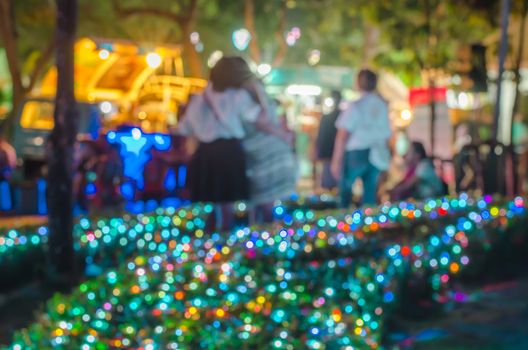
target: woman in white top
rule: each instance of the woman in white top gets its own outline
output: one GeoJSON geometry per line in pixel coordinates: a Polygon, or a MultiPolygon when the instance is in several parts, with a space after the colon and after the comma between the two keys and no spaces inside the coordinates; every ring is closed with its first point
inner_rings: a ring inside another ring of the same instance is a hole
{"type": "Polygon", "coordinates": [[[218,61],[211,71],[210,82],[203,93],[192,97],[186,109],[185,114],[178,128],[178,134],[196,139],[198,147],[191,159],[189,170],[189,179],[191,190],[191,197],[193,201],[218,203],[216,229],[227,230],[232,227],[232,218],[233,202],[250,199],[250,188],[246,170],[246,154],[243,148],[242,141],[246,136],[246,128],[248,124],[254,125],[261,130],[275,135],[278,131],[268,120],[266,111],[248,89],[248,81],[255,79],[246,62],[241,57],[224,57],[218,61]]]}
{"type": "Polygon", "coordinates": [[[358,177],[362,178],[364,192],[363,197],[363,204],[375,204],[377,200],[376,192],[378,179],[381,172],[388,169],[390,161],[390,153],[388,143],[391,133],[387,104],[376,91],[377,77],[375,73],[369,70],[361,70],[358,75],[357,82],[361,97],[355,101],[345,110],[341,113],[336,122],[337,133],[331,167],[333,176],[340,181],[340,207],[349,207],[351,200],[351,187],[358,177]]]}
{"type": "Polygon", "coordinates": [[[189,166],[189,181],[191,189],[191,200],[197,202],[209,202],[217,204],[216,215],[212,215],[213,222],[209,222],[209,226],[213,226],[217,229],[226,230],[231,229],[233,217],[233,202],[249,199],[249,186],[246,174],[246,167],[245,154],[240,141],[245,137],[244,122],[255,122],[261,110],[260,106],[242,86],[248,77],[242,75],[238,66],[240,62],[229,56],[218,61],[211,71],[209,84],[203,93],[192,97],[186,109],[183,119],[179,125],[177,132],[181,135],[191,138],[198,142],[198,146],[192,157],[189,166]]]}

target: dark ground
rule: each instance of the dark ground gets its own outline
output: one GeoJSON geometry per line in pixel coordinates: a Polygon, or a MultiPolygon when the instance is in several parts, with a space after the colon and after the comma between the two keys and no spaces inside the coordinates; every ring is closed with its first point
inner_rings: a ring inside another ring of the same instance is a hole
{"type": "Polygon", "coordinates": [[[5,294],[0,294],[0,346],[9,344],[13,333],[18,329],[26,327],[33,322],[38,313],[43,310],[47,299],[51,298],[54,292],[50,289],[39,283],[33,283],[21,289],[5,294]]]}
{"type": "Polygon", "coordinates": [[[448,306],[449,310],[427,320],[417,320],[399,319],[398,323],[401,331],[391,335],[393,339],[405,335],[404,340],[399,342],[401,349],[426,350],[528,350],[528,276],[520,279],[477,287],[467,288],[461,288],[468,296],[468,302],[452,304],[448,306]]]}

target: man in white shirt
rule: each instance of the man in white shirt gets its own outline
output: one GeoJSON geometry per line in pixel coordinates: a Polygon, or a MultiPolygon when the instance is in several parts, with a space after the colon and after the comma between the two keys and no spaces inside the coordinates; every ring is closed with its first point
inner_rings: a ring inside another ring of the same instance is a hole
{"type": "Polygon", "coordinates": [[[369,70],[361,70],[358,75],[357,82],[361,97],[352,103],[339,117],[335,124],[338,130],[332,161],[332,173],[335,178],[340,180],[340,207],[349,207],[351,200],[351,187],[357,178],[361,176],[364,191],[363,204],[375,204],[377,200],[376,195],[377,184],[380,173],[388,169],[390,162],[390,154],[388,143],[391,133],[387,102],[376,92],[377,78],[375,73],[369,70]]]}

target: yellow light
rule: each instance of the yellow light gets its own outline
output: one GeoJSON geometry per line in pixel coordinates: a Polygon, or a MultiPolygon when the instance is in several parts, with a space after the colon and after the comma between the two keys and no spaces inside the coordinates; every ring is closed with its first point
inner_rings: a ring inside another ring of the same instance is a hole
{"type": "Polygon", "coordinates": [[[161,65],[162,61],[161,57],[159,54],[155,53],[148,53],[146,57],[147,64],[152,68],[154,69],[159,67],[161,65]]]}
{"type": "Polygon", "coordinates": [[[220,318],[224,317],[225,315],[225,311],[222,309],[217,309],[216,312],[216,316],[220,318]]]}
{"type": "Polygon", "coordinates": [[[88,38],[83,38],[76,43],[76,47],[86,50],[91,51],[91,50],[95,50],[97,47],[96,43],[92,40],[88,38]]]}
{"type": "Polygon", "coordinates": [[[260,296],[256,298],[257,302],[257,303],[262,304],[264,304],[266,299],[264,298],[266,297],[260,296]]]}
{"type": "Polygon", "coordinates": [[[57,310],[60,314],[64,313],[65,309],[65,305],[62,303],[61,303],[57,305],[57,310]]]}

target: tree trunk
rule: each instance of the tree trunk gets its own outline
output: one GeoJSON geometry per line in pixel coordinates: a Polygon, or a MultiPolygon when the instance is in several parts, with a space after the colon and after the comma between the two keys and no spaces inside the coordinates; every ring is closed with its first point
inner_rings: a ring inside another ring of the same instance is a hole
{"type": "Polygon", "coordinates": [[[279,46],[278,50],[274,58],[272,63],[273,67],[280,66],[285,58],[288,50],[288,46],[284,37],[284,33],[286,30],[286,6],[284,2],[283,2],[280,9],[278,14],[279,18],[279,21],[277,29],[275,33],[275,36],[279,46]]]}
{"type": "Polygon", "coordinates": [[[72,237],[73,223],[72,167],[74,143],[76,138],[78,113],[74,93],[74,45],[76,37],[77,11],[77,0],[56,0],[57,8],[57,28],[56,32],[57,54],[56,58],[57,70],[57,89],[54,116],[54,127],[48,140],[48,191],[47,196],[49,215],[50,243],[50,253],[49,260],[52,271],[62,277],[73,277],[74,265],[73,236],[72,237]]]}
{"type": "Polygon", "coordinates": [[[244,0],[244,17],[246,29],[248,30],[251,35],[251,39],[249,43],[249,51],[251,59],[257,64],[261,63],[261,54],[259,46],[259,42],[257,32],[255,26],[255,17],[254,0],[244,0]]]}
{"type": "Polygon", "coordinates": [[[17,40],[13,15],[13,5],[12,0],[0,0],[0,34],[5,51],[9,70],[11,77],[13,98],[12,103],[13,111],[16,111],[25,96],[25,90],[22,82],[17,47],[17,40]]]}
{"type": "Polygon", "coordinates": [[[196,77],[203,78],[203,73],[202,66],[200,57],[198,53],[195,48],[194,44],[191,42],[190,37],[193,27],[192,23],[183,23],[181,26],[181,30],[183,34],[183,51],[187,60],[190,73],[191,77],[196,77]]]}
{"type": "MultiPolygon", "coordinates": [[[[25,88],[20,84],[18,84],[16,79],[12,81],[12,108],[11,112],[12,116],[16,115],[17,112],[25,97],[27,92],[25,88]]],[[[12,121],[14,121],[15,117],[10,117],[12,121]]]]}
{"type": "Polygon", "coordinates": [[[373,57],[375,56],[379,32],[376,26],[375,26],[370,23],[365,23],[363,27],[364,33],[364,40],[362,49],[361,60],[361,66],[365,67],[369,65],[373,57]]]}
{"type": "MultiPolygon", "coordinates": [[[[528,13],[528,1],[524,1],[524,6],[522,10],[520,23],[519,28],[519,37],[518,50],[514,70],[515,82],[516,88],[516,92],[515,99],[513,107],[513,117],[515,118],[516,113],[519,111],[520,98],[521,94],[520,89],[521,76],[520,71],[523,57],[525,41],[525,30],[526,20],[528,13]]],[[[512,125],[511,136],[513,136],[513,122],[512,125]]]]}
{"type": "Polygon", "coordinates": [[[510,139],[512,143],[512,167],[511,172],[508,177],[514,189],[514,192],[523,193],[523,184],[524,178],[521,178],[520,174],[519,163],[515,156],[515,146],[513,143],[513,135],[515,119],[520,107],[520,98],[521,94],[520,87],[521,77],[520,70],[523,57],[525,40],[525,30],[526,20],[528,13],[528,1],[525,1],[522,10],[519,28],[519,37],[518,50],[514,70],[515,84],[516,86],[515,91],[515,96],[512,113],[512,121],[510,129],[510,139]]]}

